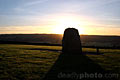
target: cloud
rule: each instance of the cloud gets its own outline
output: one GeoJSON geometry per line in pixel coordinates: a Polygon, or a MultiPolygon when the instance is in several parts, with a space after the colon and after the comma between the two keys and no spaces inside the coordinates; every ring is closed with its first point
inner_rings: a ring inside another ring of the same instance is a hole
{"type": "Polygon", "coordinates": [[[18,7],[13,9],[17,12],[21,12],[25,11],[25,9],[18,7]]]}
{"type": "Polygon", "coordinates": [[[30,2],[29,2],[23,5],[26,7],[34,5],[43,3],[49,0],[35,0],[37,1],[34,0],[30,2]]]}
{"type": "Polygon", "coordinates": [[[13,8],[14,11],[18,13],[22,12],[21,13],[23,12],[28,13],[33,13],[33,14],[37,12],[33,12],[33,11],[28,9],[29,7],[34,6],[38,4],[39,4],[39,5],[44,3],[48,1],[49,0],[31,0],[33,1],[29,0],[27,1],[22,4],[18,6],[15,7],[17,8],[13,8]]]}

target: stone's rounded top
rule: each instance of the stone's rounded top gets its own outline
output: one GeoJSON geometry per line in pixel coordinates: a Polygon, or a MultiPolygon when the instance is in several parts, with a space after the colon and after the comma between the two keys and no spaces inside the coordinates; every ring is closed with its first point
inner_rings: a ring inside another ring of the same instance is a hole
{"type": "Polygon", "coordinates": [[[65,32],[71,31],[72,32],[76,32],[77,31],[78,33],[78,30],[74,28],[69,28],[65,29],[65,32]]]}
{"type": "Polygon", "coordinates": [[[78,30],[75,28],[67,28],[64,30],[71,30],[69,29],[74,30],[78,30]]]}
{"type": "Polygon", "coordinates": [[[79,34],[78,30],[74,28],[67,28],[66,30],[65,28],[64,35],[65,36],[72,36],[70,37],[74,36],[78,36],[79,34]]]}

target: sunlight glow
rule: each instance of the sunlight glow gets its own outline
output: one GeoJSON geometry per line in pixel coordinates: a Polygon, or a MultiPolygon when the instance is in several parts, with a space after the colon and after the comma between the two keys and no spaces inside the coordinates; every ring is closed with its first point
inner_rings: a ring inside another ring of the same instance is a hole
{"type": "Polygon", "coordinates": [[[78,29],[79,33],[80,34],[84,34],[84,29],[79,27],[57,27],[53,29],[53,33],[58,34],[63,34],[65,29],[68,28],[74,28],[78,29]]]}
{"type": "Polygon", "coordinates": [[[63,34],[65,29],[68,28],[75,28],[79,30],[79,34],[84,34],[84,30],[83,27],[79,26],[83,24],[81,23],[80,22],[78,19],[70,17],[64,17],[66,18],[61,18],[57,20],[58,22],[59,23],[55,25],[57,26],[53,29],[53,33],[58,34],[63,34]]]}

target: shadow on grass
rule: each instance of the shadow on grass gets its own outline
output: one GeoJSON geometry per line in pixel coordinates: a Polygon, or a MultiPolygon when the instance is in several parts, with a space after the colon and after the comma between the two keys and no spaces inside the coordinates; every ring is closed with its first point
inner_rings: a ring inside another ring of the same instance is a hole
{"type": "Polygon", "coordinates": [[[75,54],[77,55],[73,54],[65,54],[61,53],[61,54],[57,60],[52,67],[45,76],[43,80],[80,80],[80,79],[84,80],[82,79],[87,80],[115,80],[117,79],[108,78],[108,77],[106,78],[105,74],[109,74],[108,72],[104,70],[101,66],[97,64],[86,56],[85,55],[75,54]]]}

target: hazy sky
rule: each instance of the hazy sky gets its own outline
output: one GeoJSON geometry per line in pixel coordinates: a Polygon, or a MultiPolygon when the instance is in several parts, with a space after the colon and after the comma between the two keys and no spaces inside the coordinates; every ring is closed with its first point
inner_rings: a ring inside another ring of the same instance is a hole
{"type": "Polygon", "coordinates": [[[4,34],[5,33],[63,33],[64,29],[68,27],[74,27],[78,29],[81,34],[103,35],[120,35],[120,0],[0,0],[0,33],[4,34]]]}

